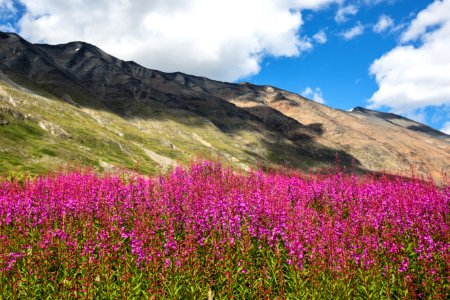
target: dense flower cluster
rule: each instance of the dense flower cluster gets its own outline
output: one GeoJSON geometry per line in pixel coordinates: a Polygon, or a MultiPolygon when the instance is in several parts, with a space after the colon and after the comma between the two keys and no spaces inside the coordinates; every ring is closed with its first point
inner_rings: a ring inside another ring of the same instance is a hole
{"type": "MultiPolygon", "coordinates": [[[[0,259],[1,293],[32,293],[23,289],[23,282],[41,285],[48,281],[56,281],[57,292],[67,291],[77,296],[93,293],[94,287],[102,282],[113,285],[124,293],[126,284],[138,277],[144,281],[146,295],[161,293],[169,297],[165,284],[171,278],[201,278],[202,287],[219,294],[234,280],[251,289],[283,296],[296,288],[288,284],[295,272],[301,280],[328,280],[351,284],[365,294],[372,290],[366,278],[377,285],[372,289],[386,294],[394,293],[395,289],[412,297],[434,294],[438,298],[449,294],[450,244],[450,187],[414,179],[352,176],[337,171],[324,175],[303,175],[295,173],[265,173],[259,170],[242,176],[214,162],[193,163],[189,169],[177,168],[169,174],[151,178],[123,178],[107,175],[102,177],[86,171],[38,178],[22,183],[3,180],[0,184],[0,259]],[[280,275],[275,293],[272,279],[280,275]]],[[[228,286],[231,294],[236,293],[236,288],[228,286]]],[[[348,294],[356,296],[349,287],[348,294]]],[[[314,281],[308,284],[314,290],[314,281]]]]}

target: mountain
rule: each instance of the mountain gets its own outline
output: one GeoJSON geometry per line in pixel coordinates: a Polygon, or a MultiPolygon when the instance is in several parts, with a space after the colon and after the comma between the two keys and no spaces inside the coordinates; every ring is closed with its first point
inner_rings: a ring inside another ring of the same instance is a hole
{"type": "Polygon", "coordinates": [[[123,168],[143,172],[153,172],[200,157],[220,160],[245,169],[260,164],[272,167],[287,166],[304,169],[328,166],[335,163],[337,156],[341,164],[351,166],[359,171],[386,171],[392,173],[409,173],[412,167],[417,173],[439,177],[442,171],[450,172],[450,136],[419,123],[393,114],[377,112],[359,107],[350,112],[334,109],[289,92],[270,86],[259,86],[247,83],[227,83],[181,73],[166,73],[145,68],[134,62],[120,60],[87,43],[75,42],[59,45],[32,44],[13,33],[0,33],[0,171],[27,171],[38,173],[53,170],[66,164],[92,165],[101,169],[123,168]]]}

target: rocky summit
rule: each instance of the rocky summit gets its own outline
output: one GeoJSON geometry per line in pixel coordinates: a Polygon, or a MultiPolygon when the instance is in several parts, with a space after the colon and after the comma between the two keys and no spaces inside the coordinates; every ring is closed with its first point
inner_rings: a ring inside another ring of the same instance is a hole
{"type": "Polygon", "coordinates": [[[88,165],[103,170],[119,169],[153,173],[199,158],[216,159],[245,170],[260,165],[276,168],[286,166],[302,169],[321,168],[340,163],[360,172],[384,172],[407,175],[412,173],[437,177],[450,170],[450,136],[425,125],[391,113],[384,113],[357,107],[350,111],[334,109],[290,92],[269,86],[259,86],[247,83],[227,83],[181,73],[169,73],[148,69],[131,61],[123,61],[88,43],[76,42],[59,45],[32,44],[13,33],[0,33],[0,172],[17,171],[41,173],[67,166],[88,165]]]}

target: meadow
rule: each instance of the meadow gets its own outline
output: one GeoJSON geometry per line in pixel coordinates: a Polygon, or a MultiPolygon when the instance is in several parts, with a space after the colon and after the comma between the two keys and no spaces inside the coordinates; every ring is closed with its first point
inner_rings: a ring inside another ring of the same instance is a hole
{"type": "Polygon", "coordinates": [[[75,171],[19,180],[3,178],[0,182],[0,299],[318,299],[448,299],[450,294],[450,185],[447,179],[438,185],[430,181],[389,176],[355,176],[334,168],[325,174],[304,174],[293,171],[257,171],[241,174],[217,163],[203,161],[192,163],[189,168],[178,167],[169,173],[151,177],[111,174],[101,175],[88,171],[75,171]]]}

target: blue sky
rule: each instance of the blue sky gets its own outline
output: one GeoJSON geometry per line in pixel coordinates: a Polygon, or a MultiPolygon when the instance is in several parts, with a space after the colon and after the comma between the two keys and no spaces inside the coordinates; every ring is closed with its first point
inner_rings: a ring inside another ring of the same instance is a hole
{"type": "Polygon", "coordinates": [[[370,65],[378,58],[398,45],[400,32],[392,32],[392,28],[380,33],[373,32],[373,27],[382,15],[386,15],[392,18],[397,26],[408,23],[413,15],[427,6],[431,1],[415,1],[403,0],[390,3],[383,3],[376,5],[362,6],[356,15],[348,17],[346,22],[339,23],[335,21],[336,7],[333,6],[317,12],[305,12],[305,19],[309,19],[302,28],[301,33],[310,36],[325,28],[327,35],[327,42],[316,46],[311,50],[304,53],[299,57],[291,58],[266,58],[261,73],[246,79],[257,84],[272,84],[301,94],[308,86],[312,89],[320,88],[326,103],[330,106],[346,110],[356,106],[366,106],[368,100],[377,89],[376,81],[369,73],[370,65]],[[364,33],[349,40],[344,40],[341,33],[356,26],[359,21],[364,27],[364,33]]]}
{"type": "Polygon", "coordinates": [[[345,110],[359,106],[398,113],[425,123],[437,129],[450,133],[450,53],[450,0],[281,0],[136,0],[132,1],[118,0],[73,0],[61,1],[43,0],[0,0],[0,30],[17,32],[32,42],[62,43],[77,40],[89,42],[122,59],[135,61],[147,67],[170,72],[179,71],[226,81],[247,81],[252,83],[272,85],[301,94],[329,106],[345,110]]]}

